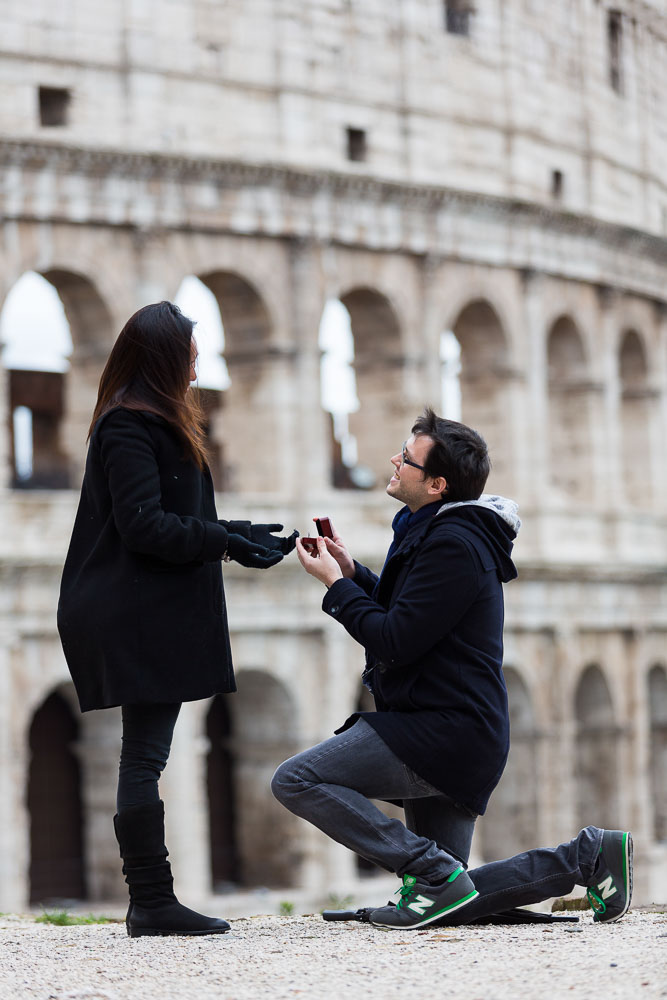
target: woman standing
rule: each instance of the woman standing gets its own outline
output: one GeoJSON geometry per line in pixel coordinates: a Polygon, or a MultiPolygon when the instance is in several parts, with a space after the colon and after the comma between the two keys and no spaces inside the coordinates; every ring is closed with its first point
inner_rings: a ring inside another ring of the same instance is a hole
{"type": "Polygon", "coordinates": [[[158,779],[166,764],[181,703],[235,690],[220,561],[232,559],[247,567],[266,568],[279,562],[294,547],[296,533],[286,538],[272,534],[283,526],[218,521],[211,475],[206,461],[202,414],[188,386],[195,378],[196,347],[192,323],[169,301],[146,306],[133,315],[120,333],[103,372],[89,434],[89,448],[77,515],[63,573],[58,610],[58,628],[82,712],[122,705],[122,737],[115,828],[130,896],[126,925],[130,936],[221,933],[230,928],[225,921],[204,916],[181,905],[176,899],[164,836],[164,808],[158,792],[158,779]]]}

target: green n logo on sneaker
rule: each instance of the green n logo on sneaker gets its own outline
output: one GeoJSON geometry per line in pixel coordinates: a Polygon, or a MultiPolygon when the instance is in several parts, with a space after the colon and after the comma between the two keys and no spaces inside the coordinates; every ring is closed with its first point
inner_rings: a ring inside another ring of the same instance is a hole
{"type": "Polygon", "coordinates": [[[414,911],[420,915],[424,915],[426,909],[434,905],[434,900],[428,898],[420,894],[419,893],[412,902],[408,904],[407,908],[414,911]]]}
{"type": "Polygon", "coordinates": [[[611,874],[596,887],[600,890],[602,900],[605,900],[613,895],[618,891],[614,883],[611,874]]]}

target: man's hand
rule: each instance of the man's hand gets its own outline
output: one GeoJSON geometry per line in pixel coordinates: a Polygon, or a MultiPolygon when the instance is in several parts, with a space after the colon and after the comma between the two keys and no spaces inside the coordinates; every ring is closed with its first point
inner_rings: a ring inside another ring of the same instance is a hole
{"type": "Polygon", "coordinates": [[[335,544],[331,541],[318,536],[317,541],[318,554],[312,557],[304,547],[300,538],[296,538],[296,550],[300,563],[308,573],[329,587],[337,580],[343,578],[343,572],[337,560],[328,550],[328,544],[335,544]]]}
{"type": "Polygon", "coordinates": [[[343,540],[332,524],[333,539],[325,539],[327,549],[329,553],[337,562],[341,569],[343,576],[350,579],[354,578],[356,570],[353,559],[346,548],[343,540]]]}

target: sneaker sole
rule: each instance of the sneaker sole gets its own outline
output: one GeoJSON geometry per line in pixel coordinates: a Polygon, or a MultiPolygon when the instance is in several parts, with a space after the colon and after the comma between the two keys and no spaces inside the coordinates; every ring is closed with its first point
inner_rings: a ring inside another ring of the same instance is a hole
{"type": "Polygon", "coordinates": [[[187,931],[175,930],[169,930],[149,928],[143,928],[141,929],[130,929],[127,934],[132,938],[137,938],[143,936],[200,936],[227,933],[231,928],[211,930],[191,930],[187,931]]]}
{"type": "Polygon", "coordinates": [[[399,930],[403,931],[407,930],[418,929],[429,924],[443,916],[448,915],[465,906],[472,902],[479,897],[479,892],[475,889],[472,893],[453,904],[440,910],[426,918],[416,923],[406,924],[396,924],[376,923],[371,919],[370,923],[376,927],[389,930],[399,930]]]}
{"type": "Polygon", "coordinates": [[[594,921],[598,923],[608,923],[615,922],[622,918],[627,912],[630,906],[633,888],[633,843],[631,834],[628,832],[624,834],[623,843],[623,858],[624,870],[623,875],[626,898],[624,909],[617,914],[608,918],[594,921]]]}

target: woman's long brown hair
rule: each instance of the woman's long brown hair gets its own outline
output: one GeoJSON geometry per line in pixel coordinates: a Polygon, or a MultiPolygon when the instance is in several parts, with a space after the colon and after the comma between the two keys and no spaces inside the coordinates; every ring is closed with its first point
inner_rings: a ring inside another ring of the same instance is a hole
{"type": "Polygon", "coordinates": [[[203,470],[207,459],[205,446],[204,415],[194,393],[189,390],[192,336],[194,324],[171,302],[163,301],[140,308],[128,321],[115,342],[100,379],[98,397],[88,435],[89,439],[99,418],[115,407],[149,411],[162,417],[174,427],[184,443],[186,455],[203,470]]]}

